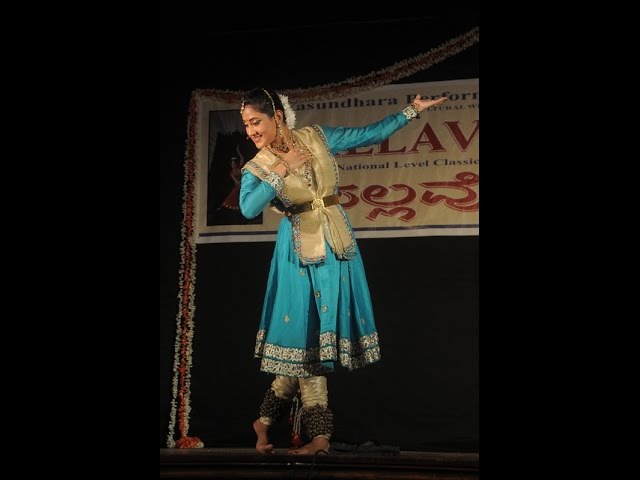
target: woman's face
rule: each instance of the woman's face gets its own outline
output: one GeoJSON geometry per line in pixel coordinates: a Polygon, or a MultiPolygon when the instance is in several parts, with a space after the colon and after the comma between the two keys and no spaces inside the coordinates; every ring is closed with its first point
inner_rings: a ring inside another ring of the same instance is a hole
{"type": "Polygon", "coordinates": [[[252,105],[246,105],[242,114],[242,119],[245,126],[246,133],[254,142],[257,148],[260,149],[273,142],[277,137],[275,117],[269,117],[267,114],[261,113],[255,109],[252,105]]]}

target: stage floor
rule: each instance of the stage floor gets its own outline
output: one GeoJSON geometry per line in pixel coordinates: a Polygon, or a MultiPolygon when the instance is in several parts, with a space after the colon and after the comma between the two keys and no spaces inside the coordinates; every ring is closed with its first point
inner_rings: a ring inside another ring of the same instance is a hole
{"type": "Polygon", "coordinates": [[[313,456],[287,455],[285,448],[274,454],[266,455],[257,454],[254,448],[226,448],[176,449],[160,448],[160,478],[185,479],[201,478],[232,479],[413,479],[479,479],[479,453],[454,453],[401,451],[397,454],[381,453],[337,453],[332,451],[330,455],[320,454],[313,456]]]}

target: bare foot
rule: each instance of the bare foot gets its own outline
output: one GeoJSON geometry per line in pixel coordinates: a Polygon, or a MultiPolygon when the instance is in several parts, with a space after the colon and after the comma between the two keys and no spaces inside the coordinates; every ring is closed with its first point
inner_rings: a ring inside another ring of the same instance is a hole
{"type": "Polygon", "coordinates": [[[314,455],[317,451],[323,450],[329,453],[330,444],[329,440],[323,437],[316,437],[309,443],[299,448],[290,450],[288,452],[289,454],[302,455],[314,455]]]}
{"type": "Polygon", "coordinates": [[[274,445],[269,442],[268,433],[269,426],[263,423],[258,419],[253,422],[253,427],[255,431],[257,436],[256,449],[258,453],[275,453],[275,449],[274,451],[273,446],[274,445]]]}

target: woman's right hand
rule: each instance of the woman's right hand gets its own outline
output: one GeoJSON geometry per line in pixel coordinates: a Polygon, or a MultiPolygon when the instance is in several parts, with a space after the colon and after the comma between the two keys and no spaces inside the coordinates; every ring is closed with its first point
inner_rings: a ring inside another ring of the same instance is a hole
{"type": "Polygon", "coordinates": [[[298,149],[290,149],[287,153],[283,155],[283,159],[287,162],[292,170],[298,168],[311,159],[311,155],[306,147],[301,147],[298,149]]]}

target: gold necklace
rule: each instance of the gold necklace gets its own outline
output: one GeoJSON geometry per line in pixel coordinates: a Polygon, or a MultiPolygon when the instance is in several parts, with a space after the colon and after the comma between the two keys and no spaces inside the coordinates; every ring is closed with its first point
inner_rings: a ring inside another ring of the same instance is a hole
{"type": "Polygon", "coordinates": [[[300,146],[292,131],[290,131],[289,140],[285,142],[284,146],[269,144],[266,145],[267,150],[269,151],[280,160],[284,160],[282,156],[279,152],[286,153],[291,149],[302,150],[303,147],[308,153],[310,159],[305,161],[301,166],[291,169],[291,173],[306,181],[307,186],[311,186],[313,182],[313,170],[311,166],[312,153],[304,145],[300,146]]]}
{"type": "Polygon", "coordinates": [[[293,133],[289,130],[289,138],[288,140],[284,140],[284,144],[281,145],[272,143],[270,145],[273,149],[281,152],[286,153],[293,147],[290,143],[290,142],[293,137],[293,133]]]}
{"type": "Polygon", "coordinates": [[[290,149],[288,143],[283,144],[285,145],[270,144],[270,147],[275,150],[285,153],[287,153],[290,149]]]}
{"type": "Polygon", "coordinates": [[[280,160],[283,160],[283,156],[274,149],[272,145],[268,144],[266,145],[266,149],[280,160]]]}

